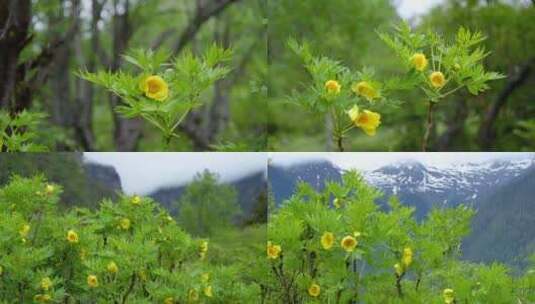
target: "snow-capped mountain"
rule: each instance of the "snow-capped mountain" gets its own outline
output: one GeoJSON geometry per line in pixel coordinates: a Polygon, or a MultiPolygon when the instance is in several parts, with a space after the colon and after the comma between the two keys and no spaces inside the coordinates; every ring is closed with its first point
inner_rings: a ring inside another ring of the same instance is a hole
{"type": "Polygon", "coordinates": [[[416,161],[409,161],[396,163],[385,166],[373,171],[365,172],[364,176],[367,181],[387,194],[395,194],[400,196],[415,195],[423,195],[433,200],[433,204],[439,203],[451,205],[456,205],[460,203],[473,204],[491,191],[534,168],[535,170],[535,159],[520,159],[518,160],[493,160],[480,163],[460,163],[445,167],[437,167],[426,165],[416,161]]]}

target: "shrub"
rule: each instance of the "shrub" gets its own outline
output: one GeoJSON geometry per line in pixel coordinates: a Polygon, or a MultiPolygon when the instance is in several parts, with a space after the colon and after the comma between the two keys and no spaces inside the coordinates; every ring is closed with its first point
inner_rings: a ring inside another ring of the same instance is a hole
{"type": "Polygon", "coordinates": [[[67,212],[60,212],[57,207],[61,189],[60,185],[48,184],[43,177],[27,178],[13,177],[9,184],[0,189],[0,300],[4,303],[169,303],[225,303],[234,302],[253,303],[258,295],[258,289],[253,283],[240,281],[240,268],[235,265],[224,266],[210,263],[210,240],[192,238],[178,226],[172,217],[149,198],[122,196],[118,202],[103,201],[97,210],[75,208],[67,212]]]}

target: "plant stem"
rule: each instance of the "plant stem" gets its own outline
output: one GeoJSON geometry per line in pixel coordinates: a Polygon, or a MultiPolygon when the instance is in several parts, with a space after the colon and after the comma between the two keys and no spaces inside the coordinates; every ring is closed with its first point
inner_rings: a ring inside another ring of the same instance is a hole
{"type": "Polygon", "coordinates": [[[423,152],[427,152],[431,131],[433,127],[433,115],[435,103],[431,101],[429,101],[428,106],[427,120],[426,125],[426,129],[422,143],[422,150],[423,152]]]}
{"type": "Polygon", "coordinates": [[[163,138],[164,144],[164,150],[166,151],[170,151],[170,148],[172,136],[166,135],[165,134],[163,138]]]}
{"type": "Polygon", "coordinates": [[[339,135],[335,137],[337,137],[337,144],[339,152],[344,152],[343,140],[343,136],[339,135]]]}

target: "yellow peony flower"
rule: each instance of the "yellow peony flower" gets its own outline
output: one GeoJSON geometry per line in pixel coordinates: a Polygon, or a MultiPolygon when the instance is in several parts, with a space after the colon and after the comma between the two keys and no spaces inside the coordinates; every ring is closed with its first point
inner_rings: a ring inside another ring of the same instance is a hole
{"type": "Polygon", "coordinates": [[[372,102],[375,99],[379,97],[379,94],[376,88],[372,86],[373,85],[368,82],[364,81],[362,81],[352,85],[352,91],[356,94],[365,97],[368,101],[372,102]]]}
{"type": "Polygon", "coordinates": [[[443,293],[444,303],[447,304],[452,304],[454,301],[455,300],[454,293],[453,289],[451,289],[447,288],[449,289],[444,289],[443,293]]]}
{"type": "Polygon", "coordinates": [[[173,297],[167,297],[166,299],[165,297],[164,304],[173,304],[174,302],[174,301],[173,297]]]}
{"type": "Polygon", "coordinates": [[[358,243],[356,239],[352,236],[347,236],[343,238],[341,242],[341,247],[345,249],[344,250],[348,252],[352,252],[356,247],[358,243]]]}
{"type": "Polygon", "coordinates": [[[19,231],[19,233],[22,238],[26,238],[28,235],[31,228],[30,229],[30,225],[26,224],[24,224],[19,231]]]}
{"type": "Polygon", "coordinates": [[[188,295],[189,301],[194,302],[198,301],[199,299],[199,295],[196,289],[190,289],[188,295]]]}
{"type": "Polygon", "coordinates": [[[335,238],[333,233],[329,232],[324,232],[321,238],[321,244],[324,249],[327,250],[331,249],[333,247],[334,241],[335,238]]]}
{"type": "Polygon", "coordinates": [[[325,83],[325,88],[329,94],[338,95],[341,91],[341,86],[338,81],[334,80],[330,80],[325,83]]]}
{"type": "Polygon", "coordinates": [[[40,285],[41,289],[47,291],[53,286],[53,282],[52,281],[49,277],[46,277],[41,280],[40,285]]]}
{"type": "Polygon", "coordinates": [[[38,294],[34,296],[34,301],[42,303],[47,302],[51,300],[51,296],[47,294],[38,294]]]}
{"type": "Polygon", "coordinates": [[[90,288],[95,288],[99,286],[98,279],[96,275],[89,275],[87,278],[87,283],[90,288]]]}
{"type": "Polygon", "coordinates": [[[333,204],[337,209],[342,207],[343,202],[340,199],[336,198],[335,198],[333,202],[333,204]]]}
{"type": "Polygon", "coordinates": [[[318,297],[320,295],[321,289],[319,285],[315,283],[312,283],[308,289],[308,292],[310,296],[314,297],[318,297]]]}
{"type": "Polygon", "coordinates": [[[139,205],[141,203],[141,199],[140,196],[136,195],[132,197],[131,202],[134,205],[139,205]]]}
{"type": "Polygon", "coordinates": [[[45,188],[45,193],[48,195],[50,195],[54,193],[55,189],[55,187],[53,185],[49,184],[47,184],[45,188]]]}
{"type": "Polygon", "coordinates": [[[131,225],[131,221],[127,218],[123,218],[122,220],[121,218],[120,224],[120,228],[124,230],[126,230],[130,229],[131,225]]]}
{"type": "Polygon", "coordinates": [[[70,243],[77,243],[79,242],[79,238],[77,233],[73,230],[69,230],[67,234],[67,241],[70,243]]]}
{"type": "Polygon", "coordinates": [[[107,267],[107,271],[110,273],[114,274],[118,272],[118,267],[116,263],[112,261],[113,262],[108,263],[107,267]]]}
{"type": "Polygon", "coordinates": [[[433,72],[429,77],[429,79],[431,83],[432,86],[436,88],[441,88],[446,84],[446,80],[444,74],[441,72],[433,72]]]}
{"type": "Polygon", "coordinates": [[[203,291],[205,296],[210,298],[214,297],[213,296],[212,286],[209,286],[205,287],[203,291]]]}
{"type": "Polygon", "coordinates": [[[422,72],[420,71],[424,71],[428,65],[428,61],[426,57],[423,53],[417,53],[413,55],[411,59],[411,62],[416,70],[422,72]]]}
{"type": "Polygon", "coordinates": [[[278,259],[282,250],[280,245],[273,245],[272,242],[268,242],[267,249],[267,255],[269,259],[278,259]]]}
{"type": "Polygon", "coordinates": [[[413,252],[411,248],[409,247],[407,247],[403,249],[402,262],[403,266],[407,268],[408,267],[412,264],[413,258],[413,252]]]}
{"type": "Polygon", "coordinates": [[[169,95],[169,91],[168,86],[164,79],[157,75],[153,75],[143,79],[140,85],[141,89],[147,97],[159,101],[165,101],[169,95]]]}
{"type": "Polygon", "coordinates": [[[359,109],[356,105],[347,112],[351,120],[355,126],[361,128],[367,135],[372,136],[376,135],[376,130],[381,123],[381,114],[367,110],[361,111],[359,109]]]}
{"type": "Polygon", "coordinates": [[[395,272],[398,276],[401,276],[402,275],[404,271],[402,266],[398,263],[397,262],[394,266],[395,272]]]}
{"type": "Polygon", "coordinates": [[[200,252],[206,253],[208,250],[208,241],[204,240],[202,241],[201,241],[200,245],[199,249],[200,247],[200,252]]]}

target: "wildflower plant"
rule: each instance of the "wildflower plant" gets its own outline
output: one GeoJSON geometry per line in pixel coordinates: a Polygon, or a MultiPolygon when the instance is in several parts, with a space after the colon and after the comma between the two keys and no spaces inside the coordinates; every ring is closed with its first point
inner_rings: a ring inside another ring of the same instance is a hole
{"type": "Polygon", "coordinates": [[[168,212],[160,208],[150,199],[137,196],[122,196],[118,202],[103,201],[97,210],[79,209],[75,208],[64,214],[57,209],[62,190],[59,185],[47,184],[43,177],[27,178],[15,177],[0,190],[0,301],[4,303],[207,303],[227,303],[242,299],[253,302],[258,291],[254,286],[237,280],[236,266],[215,265],[211,263],[210,240],[193,238],[180,228],[168,212]],[[124,219],[128,219],[130,225],[124,225],[124,219]]]}
{"type": "Polygon", "coordinates": [[[191,111],[203,105],[202,94],[218,80],[224,78],[231,70],[223,64],[231,59],[231,51],[212,45],[202,56],[196,56],[190,51],[184,51],[177,58],[172,58],[168,52],[136,49],[123,56],[124,60],[135,67],[131,70],[121,70],[117,72],[102,71],[95,73],[80,71],[79,76],[89,81],[105,88],[120,98],[122,103],[114,109],[126,118],[133,118],[140,117],[155,127],[161,132],[165,148],[168,149],[172,139],[179,137],[177,129],[191,111]]]}
{"type": "Polygon", "coordinates": [[[403,206],[394,196],[385,204],[376,203],[382,194],[367,184],[357,172],[351,171],[344,174],[341,182],[327,182],[323,191],[317,191],[306,183],[300,184],[293,196],[272,212],[268,226],[268,239],[266,259],[270,266],[266,298],[268,303],[480,303],[490,302],[499,297],[498,303],[515,302],[526,289],[514,290],[510,285],[512,280],[505,266],[497,264],[491,266],[477,265],[459,261],[461,240],[469,231],[473,210],[463,205],[453,208],[433,209],[424,220],[417,221],[414,216],[414,208],[403,206]]]}
{"type": "Polygon", "coordinates": [[[44,152],[48,150],[46,146],[36,143],[39,136],[38,131],[43,122],[46,117],[44,113],[23,111],[13,116],[4,111],[0,111],[0,151],[5,152],[44,152]]]}
{"type": "Polygon", "coordinates": [[[379,81],[373,69],[365,68],[360,71],[353,71],[346,67],[341,62],[325,57],[315,57],[307,44],[300,44],[292,38],[287,45],[303,60],[307,71],[312,76],[312,84],[306,91],[293,94],[290,101],[305,108],[309,111],[319,116],[329,115],[332,125],[332,138],[339,151],[344,151],[343,140],[352,129],[359,128],[369,136],[374,136],[381,123],[381,116],[377,109],[387,105],[398,105],[397,101],[389,100],[387,92],[391,89],[379,81]]]}
{"type": "Polygon", "coordinates": [[[379,33],[380,37],[387,46],[393,50],[400,59],[405,73],[404,77],[416,88],[423,92],[428,102],[428,111],[425,132],[422,143],[422,150],[426,152],[431,130],[433,126],[433,114],[435,106],[447,97],[462,89],[466,88],[470,94],[477,95],[490,89],[489,81],[505,78],[503,74],[495,72],[486,72],[483,61],[490,54],[480,45],[486,38],[480,31],[473,32],[463,27],[459,28],[456,36],[452,42],[431,31],[424,33],[413,32],[407,23],[403,23],[395,27],[393,34],[379,33]]]}
{"type": "Polygon", "coordinates": [[[442,36],[430,31],[426,34],[414,33],[406,22],[396,27],[393,34],[379,33],[380,39],[398,55],[403,70],[401,74],[383,78],[378,76],[374,68],[366,67],[359,71],[354,71],[337,61],[324,56],[315,57],[306,43],[301,45],[291,38],[289,46],[304,62],[305,68],[312,78],[312,84],[302,92],[295,93],[289,100],[321,116],[329,115],[332,124],[332,137],[339,151],[344,151],[343,140],[352,129],[359,128],[369,136],[374,136],[382,122],[381,109],[388,107],[399,107],[403,102],[394,97],[397,91],[420,90],[425,94],[429,108],[425,135],[423,137],[422,149],[426,151],[433,122],[433,113],[435,105],[445,98],[466,87],[471,94],[477,95],[489,89],[488,82],[503,78],[502,74],[494,72],[486,72],[483,63],[484,58],[489,55],[480,44],[486,38],[479,32],[473,32],[464,28],[460,28],[454,42],[447,42],[442,36]]]}

